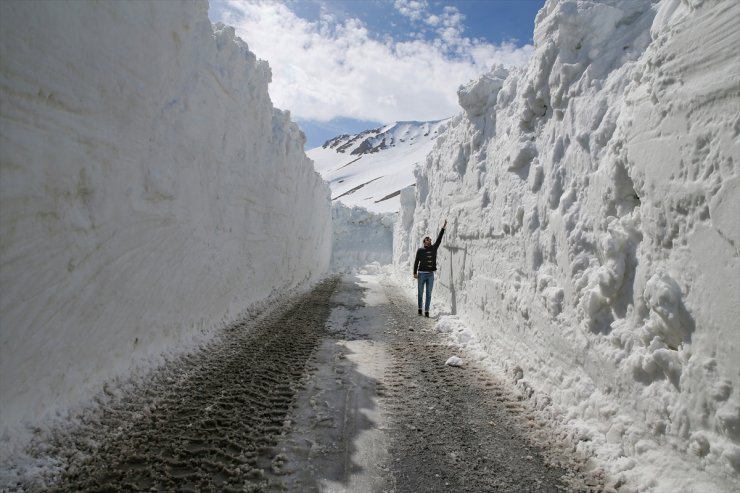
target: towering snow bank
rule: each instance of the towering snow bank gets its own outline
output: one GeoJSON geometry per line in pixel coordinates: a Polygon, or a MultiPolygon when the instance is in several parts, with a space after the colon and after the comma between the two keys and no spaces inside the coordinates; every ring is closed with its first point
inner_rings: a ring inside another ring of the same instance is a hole
{"type": "Polygon", "coordinates": [[[339,271],[351,271],[375,263],[382,265],[392,264],[393,254],[393,228],[395,214],[387,213],[383,214],[370,212],[360,207],[348,207],[338,201],[332,205],[332,222],[333,240],[331,262],[332,269],[339,271]]]}
{"type": "Polygon", "coordinates": [[[82,400],[98,384],[168,350],[183,345],[205,331],[237,316],[253,303],[273,293],[317,278],[327,269],[331,250],[329,192],[303,151],[304,138],[287,113],[274,109],[268,96],[269,66],[256,58],[230,28],[209,24],[206,2],[4,2],[0,4],[1,157],[0,204],[0,323],[0,424],[4,441],[15,435],[22,423],[31,423],[82,400]]]}
{"type": "Polygon", "coordinates": [[[440,282],[435,292],[465,320],[500,364],[511,367],[525,396],[550,394],[534,401],[546,415],[566,423],[580,450],[596,453],[625,490],[720,491],[737,487],[740,468],[740,226],[740,124],[739,3],[728,1],[548,1],[538,15],[535,32],[536,52],[526,72],[497,69],[458,91],[465,113],[455,119],[417,174],[415,201],[407,200],[396,227],[395,263],[407,273],[410,247],[440,218],[449,217],[449,233],[440,254],[440,282]]]}

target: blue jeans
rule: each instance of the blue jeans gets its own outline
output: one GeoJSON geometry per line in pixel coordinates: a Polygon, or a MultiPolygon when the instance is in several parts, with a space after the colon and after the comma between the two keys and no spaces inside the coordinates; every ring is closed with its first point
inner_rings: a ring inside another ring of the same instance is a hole
{"type": "Polygon", "coordinates": [[[422,297],[425,284],[426,286],[426,292],[425,309],[424,311],[428,312],[430,307],[431,297],[434,281],[434,272],[418,272],[418,278],[417,276],[418,286],[418,306],[420,310],[422,307],[422,297]]]}

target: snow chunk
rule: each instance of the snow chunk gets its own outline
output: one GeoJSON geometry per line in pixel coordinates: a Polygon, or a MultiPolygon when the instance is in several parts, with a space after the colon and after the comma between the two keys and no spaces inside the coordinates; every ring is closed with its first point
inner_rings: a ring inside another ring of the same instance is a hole
{"type": "Polygon", "coordinates": [[[502,89],[505,80],[509,73],[509,71],[500,65],[493,68],[491,72],[482,76],[476,80],[472,81],[458,89],[458,100],[460,105],[470,117],[476,117],[481,115],[488,109],[495,105],[498,91],[502,89]]]}
{"type": "Polygon", "coordinates": [[[463,366],[463,360],[460,358],[456,356],[452,356],[445,361],[445,365],[456,367],[460,367],[463,366]]]}
{"type": "Polygon", "coordinates": [[[643,296],[652,314],[648,327],[650,332],[661,336],[670,347],[676,348],[689,338],[694,328],[694,324],[690,316],[686,311],[681,301],[682,297],[680,288],[674,280],[665,272],[658,272],[651,277],[646,284],[643,296]]]}
{"type": "Polygon", "coordinates": [[[535,143],[530,138],[525,138],[525,139],[512,145],[510,153],[510,163],[508,169],[512,171],[517,170],[526,166],[529,165],[538,154],[535,143]]]}

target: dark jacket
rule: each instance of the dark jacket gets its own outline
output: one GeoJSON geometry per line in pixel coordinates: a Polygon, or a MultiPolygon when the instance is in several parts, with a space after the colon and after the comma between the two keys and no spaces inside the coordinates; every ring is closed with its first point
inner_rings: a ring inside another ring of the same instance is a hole
{"type": "Polygon", "coordinates": [[[431,272],[436,271],[436,262],[437,250],[441,243],[445,229],[442,227],[434,244],[429,247],[423,247],[418,249],[415,258],[413,271],[416,275],[418,271],[431,272]]]}

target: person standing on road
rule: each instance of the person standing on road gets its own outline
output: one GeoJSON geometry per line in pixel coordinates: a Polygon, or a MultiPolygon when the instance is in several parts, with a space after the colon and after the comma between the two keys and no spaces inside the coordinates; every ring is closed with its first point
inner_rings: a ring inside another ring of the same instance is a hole
{"type": "Polygon", "coordinates": [[[422,316],[422,296],[426,285],[426,298],[424,308],[424,316],[429,317],[429,312],[434,279],[434,271],[436,271],[436,262],[437,250],[441,243],[447,222],[446,219],[434,244],[432,244],[430,236],[423,238],[423,247],[418,249],[416,255],[413,267],[413,277],[417,279],[418,289],[418,315],[422,316]]]}

